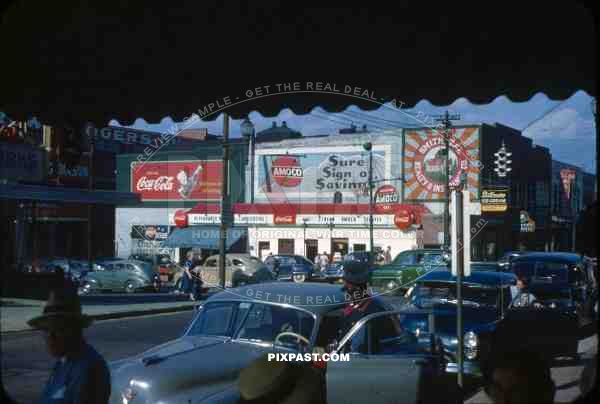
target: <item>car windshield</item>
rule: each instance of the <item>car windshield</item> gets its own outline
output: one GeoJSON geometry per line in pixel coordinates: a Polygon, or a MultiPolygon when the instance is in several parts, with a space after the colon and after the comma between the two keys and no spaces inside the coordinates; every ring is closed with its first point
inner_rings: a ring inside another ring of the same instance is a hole
{"type": "Polygon", "coordinates": [[[568,281],[569,265],[564,263],[547,261],[528,261],[519,262],[513,263],[512,270],[516,275],[522,275],[530,279],[532,283],[560,283],[568,281]]]}
{"type": "MultiPolygon", "coordinates": [[[[421,308],[430,308],[436,304],[457,304],[456,289],[456,284],[448,282],[427,282],[418,284],[412,293],[411,302],[421,308]]],[[[462,293],[463,304],[479,307],[497,307],[499,296],[499,288],[476,284],[463,284],[462,293]]]]}
{"type": "Polygon", "coordinates": [[[255,342],[272,343],[279,337],[278,343],[285,344],[292,342],[296,342],[296,338],[291,334],[298,334],[306,339],[310,338],[314,325],[314,318],[309,313],[293,308],[261,303],[241,302],[215,302],[206,304],[188,331],[188,335],[214,335],[230,337],[234,335],[237,339],[255,342]],[[290,334],[280,335],[285,332],[290,334]]]}

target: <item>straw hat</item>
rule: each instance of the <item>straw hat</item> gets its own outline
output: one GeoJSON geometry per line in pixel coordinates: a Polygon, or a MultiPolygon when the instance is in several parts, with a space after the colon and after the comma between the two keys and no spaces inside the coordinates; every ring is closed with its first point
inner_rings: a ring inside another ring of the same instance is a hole
{"type": "Polygon", "coordinates": [[[28,323],[31,327],[39,329],[61,329],[67,327],[87,328],[92,323],[92,319],[88,316],[83,314],[79,297],[75,291],[67,290],[51,290],[42,315],[29,320],[28,323]]]}

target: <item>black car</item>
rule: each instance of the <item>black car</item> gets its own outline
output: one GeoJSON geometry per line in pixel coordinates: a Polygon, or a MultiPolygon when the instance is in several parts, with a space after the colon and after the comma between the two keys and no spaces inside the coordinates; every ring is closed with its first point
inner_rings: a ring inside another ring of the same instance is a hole
{"type": "Polygon", "coordinates": [[[589,258],[573,253],[539,252],[529,254],[513,259],[510,269],[515,274],[524,276],[529,282],[529,290],[545,307],[577,318],[579,326],[585,325],[595,320],[595,312],[597,308],[597,280],[595,275],[593,262],[589,258]]]}
{"type": "Polygon", "coordinates": [[[367,251],[359,251],[350,253],[344,256],[342,261],[327,265],[324,274],[325,279],[330,283],[341,282],[343,275],[345,262],[358,262],[367,264],[369,267],[369,272],[373,271],[377,267],[379,266],[377,262],[378,254],[373,254],[367,251]]]}
{"type": "MultiPolygon", "coordinates": [[[[577,324],[574,317],[545,307],[513,307],[512,304],[517,277],[513,273],[485,271],[472,271],[470,276],[463,278],[462,296],[464,371],[473,380],[480,381],[491,353],[498,350],[531,350],[549,359],[566,356],[572,358],[577,356],[578,340],[577,324]]],[[[431,309],[434,313],[436,334],[440,335],[449,362],[446,370],[452,374],[457,371],[456,353],[458,344],[457,331],[457,320],[456,277],[448,270],[434,270],[421,277],[416,283],[409,296],[409,305],[421,309],[431,309]]]]}
{"type": "MultiPolygon", "coordinates": [[[[516,285],[516,277],[512,274],[489,271],[474,271],[467,277],[463,278],[462,298],[463,296],[464,368],[465,374],[478,378],[482,376],[483,367],[492,350],[497,324],[505,315],[511,302],[511,286],[516,285]]],[[[440,337],[448,359],[447,371],[453,373],[457,371],[457,362],[456,353],[458,344],[456,310],[457,306],[456,293],[456,278],[450,271],[442,269],[436,269],[419,278],[409,292],[408,305],[415,308],[432,310],[434,314],[436,335],[440,337]]]]}
{"type": "Polygon", "coordinates": [[[509,271],[511,262],[516,258],[527,254],[531,252],[527,251],[508,251],[498,260],[498,264],[503,271],[509,271]]]}
{"type": "Polygon", "coordinates": [[[315,272],[315,265],[305,257],[298,255],[270,255],[265,259],[264,263],[276,276],[279,281],[287,281],[292,280],[297,283],[313,280],[321,276],[315,272]]]}

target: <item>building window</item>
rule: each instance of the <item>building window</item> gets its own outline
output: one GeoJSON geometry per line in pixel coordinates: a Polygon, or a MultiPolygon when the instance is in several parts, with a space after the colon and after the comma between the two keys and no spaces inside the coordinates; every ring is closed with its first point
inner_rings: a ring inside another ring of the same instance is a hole
{"type": "Polygon", "coordinates": [[[278,242],[278,254],[281,255],[293,255],[294,253],[294,239],[279,239],[278,242]]]}

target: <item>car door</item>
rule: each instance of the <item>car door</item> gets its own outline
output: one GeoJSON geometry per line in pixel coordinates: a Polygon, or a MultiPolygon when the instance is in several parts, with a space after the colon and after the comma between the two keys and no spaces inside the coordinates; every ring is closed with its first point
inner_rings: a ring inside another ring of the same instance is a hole
{"type": "Polygon", "coordinates": [[[96,287],[100,289],[110,289],[112,273],[114,270],[114,264],[110,263],[103,265],[94,271],[89,274],[89,278],[95,280],[97,285],[96,287]]]}
{"type": "Polygon", "coordinates": [[[110,275],[110,289],[115,290],[121,291],[125,289],[125,285],[128,278],[130,274],[128,270],[127,265],[124,261],[120,263],[114,263],[114,269],[110,275]]]}
{"type": "Polygon", "coordinates": [[[348,355],[349,361],[331,361],[327,363],[326,378],[327,402],[331,404],[346,403],[367,403],[371,404],[392,403],[414,404],[419,401],[419,384],[421,381],[422,369],[429,361],[423,354],[416,353],[415,335],[403,328],[395,329],[395,324],[399,324],[398,317],[399,312],[383,312],[367,316],[357,323],[340,342],[335,352],[348,355]],[[386,323],[392,326],[382,328],[381,325],[386,323]]]}

